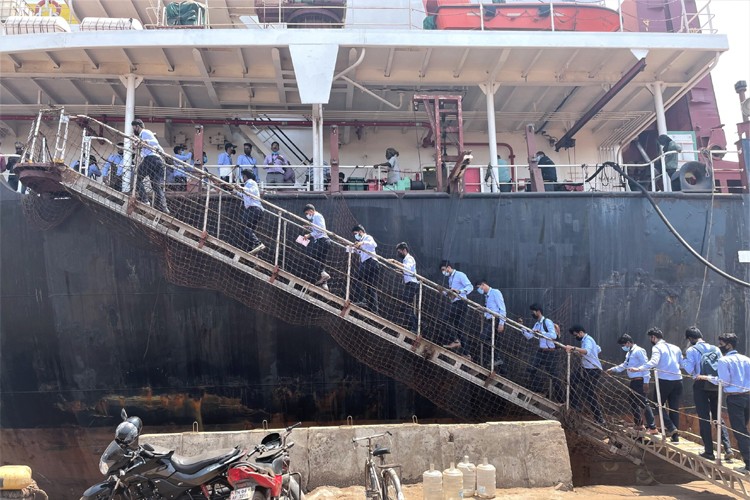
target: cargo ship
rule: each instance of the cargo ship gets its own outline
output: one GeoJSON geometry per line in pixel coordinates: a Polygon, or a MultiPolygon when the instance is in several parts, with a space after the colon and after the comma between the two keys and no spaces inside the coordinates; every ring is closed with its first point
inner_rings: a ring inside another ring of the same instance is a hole
{"type": "MultiPolygon", "coordinates": [[[[616,33],[550,30],[533,34],[487,30],[421,29],[428,11],[356,2],[281,2],[248,8],[246,3],[134,2],[78,2],[56,12],[61,2],[3,2],[3,44],[0,50],[3,150],[12,159],[11,142],[27,143],[39,109],[62,107],[70,114],[92,117],[71,125],[65,165],[90,164],[80,148],[82,133],[89,137],[91,155],[100,156],[114,137],[99,122],[128,132],[132,118],[142,118],[167,151],[182,144],[213,173],[232,175],[232,167],[217,163],[226,146],[250,144],[259,165],[278,141],[297,179],[285,189],[267,189],[266,199],[295,214],[313,202],[334,232],[348,237],[353,224],[361,222],[380,244],[378,253],[393,258],[397,242],[408,241],[421,274],[440,283],[440,261],[448,258],[473,279],[486,278],[504,292],[509,315],[528,319],[528,305],[538,301],[561,324],[586,323],[603,348],[602,358],[619,360],[616,338],[625,331],[640,335],[656,323],[677,340],[684,326],[698,322],[705,332],[746,331],[750,322],[747,291],[708,270],[679,243],[639,192],[604,162],[619,163],[650,191],[680,235],[717,267],[747,282],[750,272],[738,257],[750,247],[746,153],[721,130],[709,71],[727,47],[726,37],[712,32],[692,4],[664,3],[660,9],[637,2],[623,2],[616,33]],[[657,137],[665,133],[682,144],[680,163],[703,163],[703,170],[685,169],[670,183],[657,137]],[[556,163],[556,182],[538,173],[536,151],[542,151],[556,163]],[[402,178],[389,184],[384,153],[396,149],[402,178]]],[[[222,295],[213,284],[178,280],[149,242],[112,225],[73,199],[59,198],[40,206],[6,172],[1,192],[2,376],[0,415],[4,460],[26,456],[34,446],[74,449],[62,460],[53,452],[36,467],[57,482],[65,498],[98,476],[95,457],[123,406],[142,417],[150,429],[237,429],[295,421],[337,424],[347,422],[474,420],[532,417],[510,406],[487,412],[438,404],[421,391],[385,375],[350,354],[325,332],[319,319],[290,314],[289,320],[222,295]]],[[[747,142],[747,125],[740,124],[739,136],[747,142]]],[[[50,149],[56,134],[47,126],[50,149]]]]}

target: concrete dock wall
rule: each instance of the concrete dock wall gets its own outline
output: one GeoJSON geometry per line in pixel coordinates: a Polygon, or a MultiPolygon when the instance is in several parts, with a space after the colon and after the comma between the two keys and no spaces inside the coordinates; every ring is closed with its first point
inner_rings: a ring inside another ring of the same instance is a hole
{"type": "MultiPolygon", "coordinates": [[[[393,434],[391,438],[378,438],[377,443],[392,450],[387,462],[402,465],[402,480],[406,483],[421,482],[422,474],[433,463],[437,469],[444,470],[453,462],[458,463],[465,454],[477,465],[485,457],[497,468],[497,486],[501,488],[524,487],[542,487],[572,483],[572,473],[565,435],[559,423],[552,421],[534,422],[496,422],[480,424],[427,425],[413,424],[298,428],[289,437],[295,444],[291,452],[293,470],[301,473],[305,490],[310,490],[323,485],[342,487],[363,484],[363,468],[366,452],[364,448],[354,446],[351,439],[389,431],[393,434]]],[[[230,448],[237,445],[250,449],[270,431],[254,430],[250,431],[143,435],[140,442],[176,450],[179,455],[195,455],[211,449],[230,448]]]]}

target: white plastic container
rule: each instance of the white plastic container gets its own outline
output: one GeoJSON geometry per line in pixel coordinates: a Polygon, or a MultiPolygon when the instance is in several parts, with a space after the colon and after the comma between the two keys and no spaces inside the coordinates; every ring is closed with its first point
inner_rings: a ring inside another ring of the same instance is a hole
{"type": "Polygon", "coordinates": [[[496,470],[494,466],[488,463],[488,459],[484,458],[483,463],[476,467],[476,477],[477,483],[475,496],[480,498],[487,499],[495,498],[496,476],[496,470]]]}
{"type": "Polygon", "coordinates": [[[444,500],[462,500],[463,480],[463,474],[459,469],[455,468],[453,461],[449,468],[443,471],[443,496],[444,500]]]}
{"type": "Polygon", "coordinates": [[[434,464],[430,464],[430,470],[423,472],[423,500],[443,500],[443,486],[442,473],[438,470],[434,470],[434,464]]]}
{"type": "Polygon", "coordinates": [[[457,466],[459,470],[463,473],[463,497],[464,499],[472,497],[474,495],[476,487],[476,466],[469,461],[468,455],[465,455],[462,462],[459,462],[457,466]]]}

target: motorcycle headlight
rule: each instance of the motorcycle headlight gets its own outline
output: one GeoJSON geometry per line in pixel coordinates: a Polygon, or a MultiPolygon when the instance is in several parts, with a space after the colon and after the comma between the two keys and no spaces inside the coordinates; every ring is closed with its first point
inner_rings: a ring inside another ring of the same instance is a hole
{"type": "Polygon", "coordinates": [[[100,472],[104,475],[107,475],[109,470],[109,464],[107,464],[104,460],[100,460],[99,467],[100,472]]]}

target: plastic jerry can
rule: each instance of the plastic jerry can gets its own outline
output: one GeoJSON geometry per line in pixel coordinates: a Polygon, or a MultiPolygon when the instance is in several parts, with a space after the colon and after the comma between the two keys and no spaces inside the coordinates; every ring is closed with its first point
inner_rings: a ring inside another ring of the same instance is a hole
{"type": "Polygon", "coordinates": [[[443,484],[442,473],[438,470],[434,470],[434,464],[430,463],[430,470],[423,472],[423,500],[443,500],[443,484]]]}
{"type": "Polygon", "coordinates": [[[0,490],[20,490],[25,488],[32,484],[32,472],[30,467],[23,465],[8,465],[0,467],[0,490]]]}
{"type": "Polygon", "coordinates": [[[463,480],[463,474],[459,469],[455,468],[453,461],[449,468],[443,471],[443,496],[444,500],[462,500],[463,480]]]}
{"type": "Polygon", "coordinates": [[[476,472],[477,484],[475,496],[485,499],[490,499],[495,498],[496,474],[496,470],[494,466],[488,463],[488,459],[484,457],[483,463],[476,467],[476,472]]]}
{"type": "Polygon", "coordinates": [[[463,474],[463,498],[468,498],[474,495],[476,487],[476,466],[469,461],[468,455],[464,456],[463,461],[458,463],[458,468],[463,474]]]}

